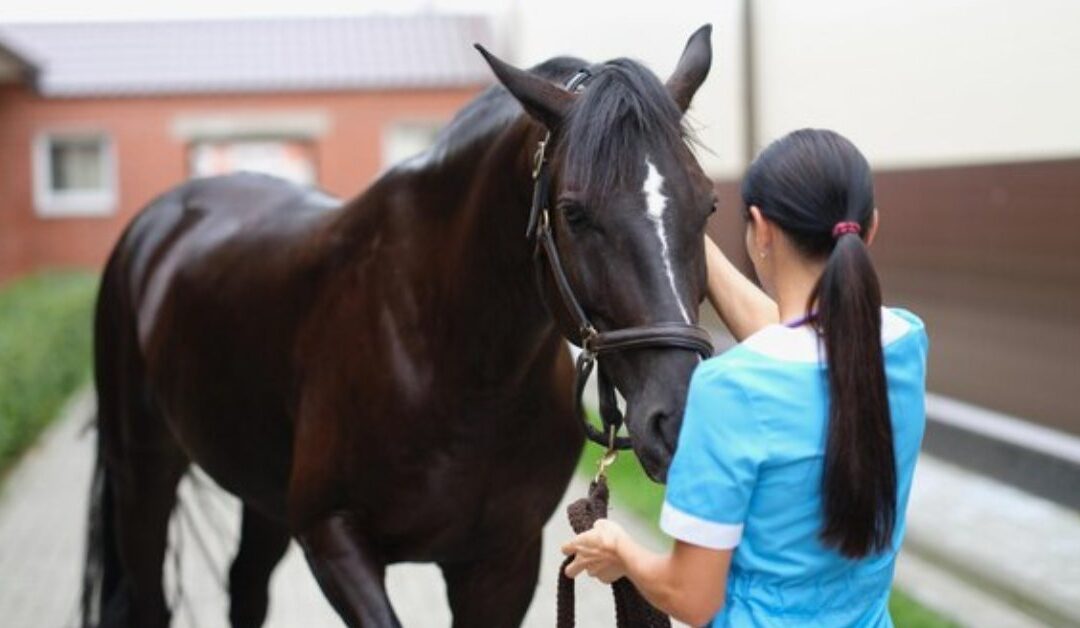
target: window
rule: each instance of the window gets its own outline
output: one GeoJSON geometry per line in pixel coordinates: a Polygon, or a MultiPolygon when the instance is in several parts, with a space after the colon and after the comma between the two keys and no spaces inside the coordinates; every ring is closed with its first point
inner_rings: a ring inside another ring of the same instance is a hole
{"type": "Polygon", "coordinates": [[[383,168],[389,168],[428,149],[433,145],[442,125],[437,122],[427,121],[395,122],[384,132],[383,143],[383,168]]]}
{"type": "Polygon", "coordinates": [[[50,132],[37,136],[34,145],[34,168],[35,208],[39,216],[50,217],[108,215],[115,211],[117,203],[115,153],[111,140],[101,132],[50,132]]]}
{"type": "Polygon", "coordinates": [[[257,172],[277,176],[301,185],[312,186],[316,185],[316,171],[314,153],[311,143],[302,140],[280,139],[218,139],[192,142],[189,149],[189,164],[192,177],[214,176],[237,171],[257,172]]]}

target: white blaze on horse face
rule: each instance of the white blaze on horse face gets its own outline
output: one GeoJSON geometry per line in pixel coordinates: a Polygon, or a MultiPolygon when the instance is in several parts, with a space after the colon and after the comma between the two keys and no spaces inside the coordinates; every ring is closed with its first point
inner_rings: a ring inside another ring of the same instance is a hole
{"type": "Polygon", "coordinates": [[[664,218],[667,203],[667,199],[662,192],[663,178],[652,163],[646,158],[647,173],[643,188],[647,205],[646,210],[647,216],[654,226],[661,244],[661,250],[665,272],[675,300],[686,323],[691,323],[691,319],[680,297],[671,262],[664,218]]]}

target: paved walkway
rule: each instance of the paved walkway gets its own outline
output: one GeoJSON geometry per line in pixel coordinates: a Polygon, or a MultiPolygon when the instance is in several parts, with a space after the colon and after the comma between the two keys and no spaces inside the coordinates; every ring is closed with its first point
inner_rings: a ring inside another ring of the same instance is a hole
{"type": "MultiPolygon", "coordinates": [[[[897,585],[924,604],[966,626],[1017,628],[1041,626],[1080,626],[1080,514],[924,455],[919,463],[909,508],[907,541],[897,567],[897,585]]],[[[87,495],[93,452],[93,432],[87,429],[95,401],[87,391],[76,398],[5,482],[0,499],[0,619],[2,626],[62,628],[77,625],[87,495]]],[[[172,524],[173,551],[165,569],[166,589],[174,600],[178,571],[183,593],[173,626],[188,628],[225,626],[227,601],[222,584],[238,536],[239,504],[202,474],[186,479],[180,489],[182,506],[172,524]]],[[[269,626],[280,628],[341,626],[320,592],[295,544],[274,574],[269,626]]],[[[447,626],[451,623],[441,579],[433,565],[391,566],[388,576],[390,594],[404,626],[447,626]]],[[[540,628],[554,627],[555,576],[560,557],[556,547],[571,534],[560,509],[544,531],[546,546],[540,584],[524,626],[540,628]]],[[[579,626],[611,626],[613,613],[609,590],[592,581],[579,582],[579,626]]],[[[656,540],[652,532],[614,511],[614,515],[639,538],[656,540]]],[[[576,480],[567,493],[574,497],[584,494],[584,485],[576,480]]]]}
{"type": "Polygon", "coordinates": [[[947,613],[963,625],[1004,627],[1051,626],[1080,627],[1080,513],[924,454],[918,462],[909,507],[905,547],[908,564],[901,560],[897,573],[897,583],[922,603],[947,613]]]}
{"type": "MultiPolygon", "coordinates": [[[[86,429],[95,404],[91,393],[80,394],[6,480],[0,503],[0,626],[63,628],[77,626],[88,486],[93,456],[93,432],[86,429]]],[[[239,503],[214,485],[204,474],[184,480],[180,489],[183,507],[175,517],[170,531],[174,547],[180,546],[179,562],[174,551],[167,561],[165,579],[170,598],[175,593],[178,564],[184,600],[173,617],[176,628],[212,628],[227,625],[227,600],[222,585],[239,533],[239,503]]],[[[341,627],[341,622],[322,596],[295,542],[273,576],[270,613],[267,625],[276,628],[341,627]]],[[[451,625],[443,584],[437,568],[426,565],[391,566],[388,575],[389,593],[404,626],[438,627],[451,625]]],[[[524,625],[529,628],[554,627],[555,581],[561,556],[556,547],[571,534],[561,508],[544,531],[545,549],[540,584],[524,625]]],[[[578,583],[578,625],[592,627],[612,626],[614,614],[609,589],[585,578],[578,583]]],[[[615,511],[612,516],[634,530],[638,538],[650,538],[650,534],[615,511]]],[[[575,498],[584,494],[585,486],[576,480],[567,493],[575,498]]]]}

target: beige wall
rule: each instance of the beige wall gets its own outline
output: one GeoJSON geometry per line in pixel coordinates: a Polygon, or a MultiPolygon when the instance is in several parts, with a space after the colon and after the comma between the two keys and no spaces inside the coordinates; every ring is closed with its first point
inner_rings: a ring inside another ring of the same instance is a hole
{"type": "MultiPolygon", "coordinates": [[[[801,126],[831,127],[852,138],[879,168],[912,167],[1052,159],[1080,155],[1080,23],[1080,2],[1073,0],[755,0],[757,131],[760,145],[801,126]]],[[[497,13],[502,47],[518,64],[529,65],[556,54],[575,54],[594,60],[626,55],[643,60],[663,77],[671,70],[690,31],[706,21],[714,25],[714,67],[692,113],[705,145],[715,154],[702,153],[702,163],[710,174],[720,179],[737,177],[742,170],[745,121],[742,75],[742,0],[676,0],[658,3],[584,2],[580,0],[506,1],[503,13],[497,13]]]]}
{"type": "Polygon", "coordinates": [[[714,62],[708,80],[696,97],[690,113],[691,122],[706,149],[699,152],[700,162],[710,175],[720,178],[739,169],[742,141],[742,100],[738,97],[740,81],[740,0],[691,0],[656,3],[615,3],[574,0],[547,0],[543,2],[518,2],[510,17],[504,20],[508,34],[503,42],[507,54],[519,65],[531,65],[555,55],[569,54],[597,62],[617,57],[630,57],[642,61],[663,79],[672,71],[690,34],[705,22],[713,23],[714,62]]]}
{"type": "Polygon", "coordinates": [[[759,131],[763,143],[802,125],[831,127],[849,136],[865,151],[876,167],[921,166],[1044,159],[1080,155],[1080,1],[1063,0],[830,0],[821,3],[796,0],[757,0],[758,85],[760,102],[759,131]]]}

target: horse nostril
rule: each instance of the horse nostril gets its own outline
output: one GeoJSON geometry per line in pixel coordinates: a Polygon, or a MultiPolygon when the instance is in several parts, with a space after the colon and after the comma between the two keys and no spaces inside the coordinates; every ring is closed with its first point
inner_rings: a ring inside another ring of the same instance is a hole
{"type": "Polygon", "coordinates": [[[652,440],[663,448],[665,454],[669,455],[673,453],[676,445],[676,440],[677,434],[672,434],[668,427],[669,418],[668,414],[662,411],[656,411],[649,415],[647,426],[650,436],[652,440]]]}

